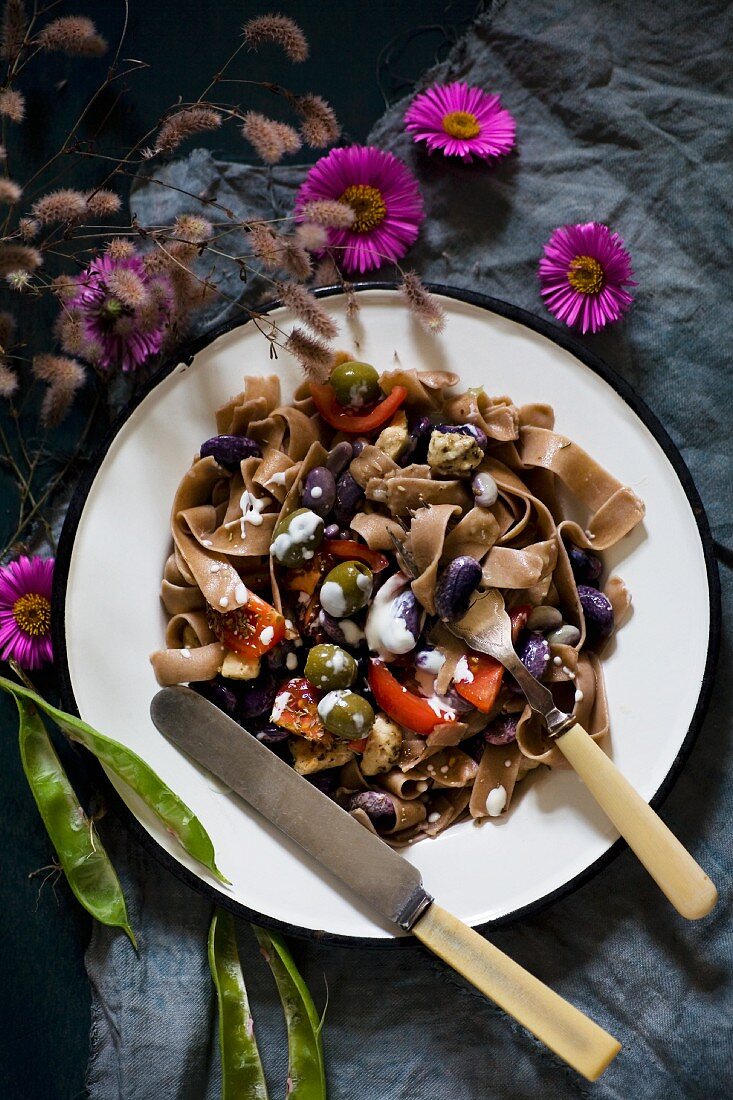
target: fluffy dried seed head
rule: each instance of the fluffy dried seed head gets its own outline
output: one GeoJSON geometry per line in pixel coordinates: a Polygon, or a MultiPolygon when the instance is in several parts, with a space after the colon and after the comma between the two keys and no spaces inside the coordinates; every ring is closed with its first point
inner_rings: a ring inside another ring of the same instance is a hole
{"type": "Polygon", "coordinates": [[[45,354],[34,357],[32,364],[32,371],[35,377],[49,385],[41,407],[41,422],[48,427],[56,426],[66,414],[78,389],[83,385],[86,376],[83,366],[74,359],[63,356],[45,354]]]}
{"type": "Polygon", "coordinates": [[[3,310],[0,314],[0,355],[5,354],[8,350],[12,343],[16,328],[16,324],[15,319],[12,314],[3,310]]]}
{"type": "Polygon", "coordinates": [[[17,57],[23,45],[28,22],[23,0],[6,0],[0,26],[0,57],[11,60],[17,57]]]}
{"type": "Polygon", "coordinates": [[[296,327],[292,330],[284,344],[285,349],[299,361],[307,376],[313,381],[322,382],[328,380],[333,359],[333,352],[320,339],[313,337],[296,327]]]}
{"type": "Polygon", "coordinates": [[[39,47],[48,52],[61,52],[71,56],[88,57],[102,56],[106,52],[108,44],[105,39],[98,33],[94,24],[89,18],[82,16],[64,16],[51,21],[37,34],[36,41],[39,47]]]}
{"type": "Polygon", "coordinates": [[[332,255],[328,254],[321,259],[314,270],[313,283],[313,287],[330,286],[337,285],[342,281],[340,272],[332,255]]]}
{"type": "Polygon", "coordinates": [[[213,230],[211,222],[204,218],[193,214],[181,214],[174,220],[173,235],[189,243],[202,243],[211,237],[213,230]]]}
{"type": "Polygon", "coordinates": [[[42,224],[63,223],[77,223],[82,221],[87,213],[87,202],[83,193],[73,189],[59,189],[44,196],[33,204],[32,211],[37,220],[42,224]]]}
{"type": "Polygon", "coordinates": [[[353,320],[359,314],[360,306],[358,296],[352,283],[348,282],[343,282],[343,289],[346,299],[346,315],[348,319],[353,320]]]}
{"type": "Polygon", "coordinates": [[[60,301],[67,301],[76,296],[78,289],[78,285],[79,281],[77,277],[67,274],[61,274],[53,279],[51,285],[52,291],[60,301]]]}
{"type": "Polygon", "coordinates": [[[13,122],[19,123],[23,120],[25,112],[25,99],[22,93],[14,89],[6,88],[0,91],[0,114],[13,122]]]}
{"type": "Polygon", "coordinates": [[[314,200],[305,204],[300,213],[310,221],[327,228],[348,228],[353,225],[356,215],[354,208],[348,204],[335,200],[314,200]]]}
{"type": "Polygon", "coordinates": [[[11,398],[18,388],[18,378],[16,373],[4,362],[0,359],[0,398],[7,399],[11,398]]]}
{"type": "Polygon", "coordinates": [[[15,244],[0,244],[0,277],[6,277],[12,273],[32,273],[42,265],[42,254],[36,249],[27,245],[15,244]]]}
{"type": "Polygon", "coordinates": [[[297,280],[306,281],[312,276],[312,259],[296,240],[287,238],[281,238],[282,246],[280,261],[280,266],[297,280]]]}
{"type": "Polygon", "coordinates": [[[20,198],[22,194],[22,190],[20,186],[12,180],[5,178],[0,178],[0,203],[11,204],[16,203],[20,198]]]}
{"type": "Polygon", "coordinates": [[[341,129],[334,112],[326,100],[319,96],[309,93],[304,95],[293,97],[291,101],[297,113],[303,120],[301,127],[301,134],[306,144],[312,148],[323,148],[337,140],[341,133],[341,129]]]}
{"type": "Polygon", "coordinates": [[[40,230],[40,222],[35,219],[27,217],[19,218],[18,228],[22,240],[26,242],[34,240],[37,237],[40,230]]]}
{"type": "Polygon", "coordinates": [[[304,222],[297,226],[294,232],[294,237],[297,243],[308,252],[317,252],[322,250],[327,246],[329,237],[327,230],[323,227],[312,222],[304,222]]]}
{"type": "Polygon", "coordinates": [[[278,295],[284,304],[289,307],[299,320],[305,324],[317,335],[329,340],[334,339],[338,332],[338,325],[313,295],[301,284],[290,282],[279,282],[277,286],[278,295]]]}
{"type": "Polygon", "coordinates": [[[243,27],[244,38],[251,49],[257,50],[265,43],[273,43],[281,47],[286,56],[295,64],[307,60],[309,49],[306,38],[302,30],[291,18],[279,13],[270,13],[250,19],[243,27]]]}
{"type": "Polygon", "coordinates": [[[121,237],[114,237],[108,243],[106,249],[107,254],[114,259],[120,260],[129,258],[135,254],[135,249],[134,245],[129,239],[121,237]]]}
{"type": "Polygon", "coordinates": [[[129,309],[136,309],[147,301],[147,290],[140,277],[136,272],[126,268],[118,267],[107,275],[105,280],[110,293],[129,309]]]}
{"type": "Polygon", "coordinates": [[[171,152],[180,145],[183,140],[197,133],[214,130],[220,127],[222,122],[222,117],[220,113],[209,108],[189,107],[176,112],[168,117],[161,125],[153,152],[171,152]]]}
{"type": "Polygon", "coordinates": [[[405,273],[399,290],[408,307],[428,332],[434,334],[440,333],[445,327],[445,313],[435,297],[426,290],[415,271],[405,273]]]}
{"type": "Polygon", "coordinates": [[[256,222],[250,223],[248,241],[254,256],[266,269],[271,270],[281,266],[281,259],[283,251],[283,246],[279,237],[268,225],[256,222]]]}
{"type": "Polygon", "coordinates": [[[121,206],[121,200],[119,196],[110,190],[104,189],[98,189],[87,194],[86,201],[88,213],[93,217],[98,218],[111,217],[119,211],[121,206]]]}
{"type": "Polygon", "coordinates": [[[297,152],[301,145],[300,139],[296,131],[291,127],[283,123],[271,119],[257,112],[249,111],[245,116],[241,131],[243,136],[253,147],[261,159],[268,164],[278,163],[285,154],[297,152]]]}

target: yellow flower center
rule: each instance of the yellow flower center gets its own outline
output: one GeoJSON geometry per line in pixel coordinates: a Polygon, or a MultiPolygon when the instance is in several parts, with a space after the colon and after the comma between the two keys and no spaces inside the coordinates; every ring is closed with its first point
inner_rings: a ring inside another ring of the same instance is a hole
{"type": "Polygon", "coordinates": [[[20,597],[13,606],[12,612],[16,623],[21,630],[31,637],[40,637],[45,635],[49,632],[51,619],[51,605],[47,598],[39,594],[29,593],[20,597]]]}
{"type": "Polygon", "coordinates": [[[574,258],[570,265],[567,278],[570,285],[574,290],[584,294],[598,294],[602,288],[604,281],[604,271],[598,260],[588,255],[581,255],[574,258]]]}
{"type": "Polygon", "coordinates": [[[349,205],[355,212],[355,221],[350,228],[357,233],[364,233],[372,230],[381,224],[387,213],[387,209],[381,193],[377,188],[364,184],[350,185],[340,197],[340,201],[349,205]]]}
{"type": "Polygon", "coordinates": [[[444,131],[454,138],[465,140],[471,139],[479,135],[480,131],[480,126],[476,117],[473,113],[464,111],[455,111],[446,114],[442,119],[442,124],[444,131]]]}

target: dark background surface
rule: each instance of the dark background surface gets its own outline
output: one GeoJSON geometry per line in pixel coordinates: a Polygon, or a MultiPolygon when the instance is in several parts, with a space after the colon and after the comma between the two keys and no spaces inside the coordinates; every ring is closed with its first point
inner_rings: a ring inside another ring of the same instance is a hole
{"type": "MultiPolygon", "coordinates": [[[[240,79],[278,81],[297,91],[314,91],[329,99],[343,125],[345,141],[363,141],[388,102],[409,90],[410,82],[444,53],[481,6],[474,0],[355,0],[303,0],[273,4],[183,0],[131,1],[128,31],[121,57],[146,61],[151,67],[130,75],[123,98],[109,90],[101,99],[92,126],[106,122],[107,141],[116,149],[136,141],[177,98],[195,99],[235,46],[242,22],[270,9],[284,11],[298,19],[311,44],[311,58],[302,66],[289,66],[274,49],[239,57],[230,74],[240,79]]],[[[82,956],[89,934],[89,921],[51,866],[53,854],[22,773],[17,751],[15,707],[5,696],[0,701],[0,802],[2,817],[2,872],[0,876],[2,1024],[0,1031],[0,1100],[73,1100],[84,1095],[84,1073],[88,1049],[89,994],[82,956]]],[[[56,57],[37,62],[19,82],[28,102],[28,119],[9,139],[13,175],[21,183],[58,148],[88,98],[104,79],[108,58],[84,62],[56,57]]],[[[115,50],[124,21],[124,5],[105,0],[98,3],[63,3],[52,13],[90,15],[115,50]]],[[[3,545],[16,526],[17,496],[12,479],[4,469],[0,475],[0,535],[3,545]]],[[[199,142],[232,159],[249,161],[251,152],[233,126],[199,142]]],[[[47,324],[53,314],[29,305],[22,333],[30,349],[49,348],[47,324]]],[[[88,409],[82,396],[79,407],[52,441],[56,458],[72,451],[88,409]]],[[[274,114],[272,97],[261,90],[230,84],[220,97],[274,114]]],[[[99,161],[90,161],[55,184],[87,186],[100,181],[99,161]]],[[[83,774],[73,755],[65,752],[66,764],[82,792],[83,774]]],[[[39,689],[53,696],[52,676],[36,676],[39,689]]],[[[8,308],[8,292],[0,289],[0,308],[8,308]]]]}

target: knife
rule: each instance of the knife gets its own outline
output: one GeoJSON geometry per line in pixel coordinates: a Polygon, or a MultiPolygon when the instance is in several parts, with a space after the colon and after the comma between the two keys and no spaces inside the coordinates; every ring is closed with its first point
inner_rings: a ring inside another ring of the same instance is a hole
{"type": "Polygon", "coordinates": [[[383,916],[418,939],[588,1080],[597,1080],[621,1048],[617,1040],[463,922],[437,904],[423,886],[419,871],[215,706],[187,687],[178,686],[161,689],[151,701],[151,718],[158,729],[172,743],[221,780],[383,916]]]}

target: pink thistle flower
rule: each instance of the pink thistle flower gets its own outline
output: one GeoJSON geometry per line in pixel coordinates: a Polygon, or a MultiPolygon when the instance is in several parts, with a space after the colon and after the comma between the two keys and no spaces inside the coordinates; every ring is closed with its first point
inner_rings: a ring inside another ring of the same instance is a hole
{"type": "Polygon", "coordinates": [[[618,233],[613,233],[603,224],[592,222],[583,224],[565,225],[555,230],[545,246],[538,270],[542,295],[550,312],[569,326],[579,328],[582,333],[600,331],[606,324],[618,321],[631,305],[633,298],[627,288],[635,286],[630,257],[618,233]]]}
{"type": "Polygon", "coordinates": [[[258,50],[264,43],[269,42],[279,45],[290,60],[296,64],[307,60],[309,50],[307,41],[300,27],[290,17],[277,13],[270,13],[250,19],[243,27],[244,38],[251,49],[258,50]]]}
{"type": "Polygon", "coordinates": [[[0,657],[4,660],[14,659],[21,667],[32,670],[53,659],[50,630],[51,622],[51,595],[54,559],[29,558],[22,556],[0,569],[0,657]]]}
{"type": "Polygon", "coordinates": [[[406,166],[390,152],[372,147],[356,145],[334,149],[311,168],[296,197],[296,216],[301,216],[306,205],[316,200],[333,199],[351,206],[355,213],[354,223],[348,228],[330,228],[329,233],[329,246],[336,251],[344,269],[362,273],[380,266],[385,262],[395,262],[402,258],[417,237],[420,225],[424,218],[423,204],[415,178],[406,166]]]}
{"type": "Polygon", "coordinates": [[[77,292],[68,301],[69,310],[75,309],[84,316],[86,340],[102,349],[98,365],[106,371],[117,367],[126,372],[136,369],[161,349],[173,302],[173,289],[161,274],[155,276],[156,289],[163,292],[155,295],[155,318],[150,317],[148,292],[152,290],[153,276],[147,272],[141,256],[136,255],[123,259],[116,259],[107,254],[94,260],[86,271],[76,279],[77,292]],[[125,301],[118,294],[124,287],[125,301]]]}
{"type": "Polygon", "coordinates": [[[469,163],[475,156],[481,159],[506,155],[514,146],[516,125],[513,116],[501,106],[499,95],[488,94],[479,88],[457,82],[432,87],[414,99],[405,115],[406,128],[416,142],[424,142],[431,152],[439,150],[446,156],[457,156],[469,163]]]}

